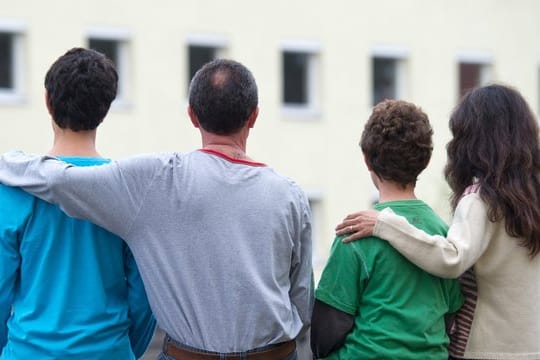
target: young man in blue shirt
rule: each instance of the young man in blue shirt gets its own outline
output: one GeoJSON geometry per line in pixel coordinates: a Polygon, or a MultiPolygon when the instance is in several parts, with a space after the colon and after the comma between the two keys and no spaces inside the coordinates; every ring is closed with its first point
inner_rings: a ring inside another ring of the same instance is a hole
{"type": "MultiPolygon", "coordinates": [[[[18,359],[133,359],[141,357],[151,340],[155,327],[155,323],[137,267],[128,246],[118,237],[88,222],[68,217],[56,206],[38,199],[19,189],[0,185],[0,300],[0,356],[1,360],[18,359]]],[[[105,117],[116,94],[118,77],[113,63],[102,54],[92,50],[75,48],[63,55],[51,66],[45,78],[46,104],[53,121],[54,143],[48,154],[58,157],[75,166],[101,165],[110,161],[101,157],[95,147],[96,129],[105,117]]]]}

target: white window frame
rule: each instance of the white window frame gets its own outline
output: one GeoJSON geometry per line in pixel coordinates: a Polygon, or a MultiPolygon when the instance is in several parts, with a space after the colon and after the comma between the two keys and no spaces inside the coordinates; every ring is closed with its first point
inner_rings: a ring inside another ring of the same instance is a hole
{"type": "Polygon", "coordinates": [[[312,264],[315,271],[321,272],[328,259],[327,252],[328,244],[321,239],[320,234],[321,224],[323,224],[323,204],[324,196],[323,192],[317,189],[305,189],[305,192],[310,204],[312,216],[312,264]]]}
{"type": "MultiPolygon", "coordinates": [[[[407,97],[407,93],[408,75],[406,67],[408,56],[409,58],[409,50],[403,46],[395,45],[375,45],[371,51],[371,64],[375,58],[379,58],[390,59],[396,61],[396,99],[403,99],[407,97]]],[[[370,93],[370,101],[369,99],[370,106],[374,106],[373,101],[374,84],[371,84],[370,93]]],[[[373,69],[369,70],[373,72],[373,69]]]]}
{"type": "Polygon", "coordinates": [[[3,32],[11,33],[13,37],[13,88],[9,89],[4,88],[0,89],[0,104],[19,104],[24,102],[25,98],[23,91],[24,89],[24,68],[26,63],[25,58],[25,51],[23,43],[24,39],[24,35],[27,31],[27,24],[21,21],[8,19],[0,19],[0,31],[3,32]]]}
{"type": "MultiPolygon", "coordinates": [[[[307,103],[298,105],[283,103],[283,94],[280,94],[281,110],[282,115],[286,117],[315,118],[321,115],[320,106],[321,96],[320,92],[321,86],[320,70],[320,55],[322,51],[322,47],[320,43],[316,41],[300,40],[289,40],[281,43],[280,50],[280,62],[283,57],[283,52],[294,52],[308,54],[307,85],[307,103]]],[[[282,67],[280,77],[283,82],[283,73],[284,69],[282,67]]],[[[279,91],[283,91],[281,86],[279,91]]]]}
{"type": "Polygon", "coordinates": [[[537,90],[537,108],[536,112],[539,123],[540,121],[540,61],[538,62],[537,71],[537,86],[536,84],[537,90]]]}
{"type": "Polygon", "coordinates": [[[129,30],[120,28],[92,27],[86,31],[86,40],[88,44],[91,39],[98,40],[103,40],[114,41],[118,43],[118,57],[116,67],[119,79],[118,84],[117,94],[116,98],[111,105],[111,109],[126,109],[132,107],[131,98],[132,84],[133,78],[132,78],[130,50],[132,35],[129,30]]]}

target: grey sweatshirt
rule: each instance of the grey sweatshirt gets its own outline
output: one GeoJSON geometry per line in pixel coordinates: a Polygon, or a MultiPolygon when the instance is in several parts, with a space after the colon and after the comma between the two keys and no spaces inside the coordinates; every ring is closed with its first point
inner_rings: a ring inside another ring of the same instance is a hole
{"type": "Polygon", "coordinates": [[[76,167],[49,157],[32,156],[17,152],[5,153],[0,159],[0,182],[19,187],[45,200],[58,204],[71,216],[87,219],[122,237],[132,250],[141,273],[152,309],[160,327],[174,339],[189,346],[216,352],[236,352],[293,339],[304,333],[309,326],[313,300],[311,217],[307,198],[298,185],[263,164],[236,161],[216,153],[195,151],[187,154],[168,153],[137,156],[96,167],[76,167]]]}

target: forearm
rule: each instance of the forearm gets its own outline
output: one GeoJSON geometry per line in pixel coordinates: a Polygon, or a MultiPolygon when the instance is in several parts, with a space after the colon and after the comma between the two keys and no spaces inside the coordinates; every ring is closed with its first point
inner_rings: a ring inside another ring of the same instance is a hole
{"type": "Polygon", "coordinates": [[[130,342],[134,353],[137,358],[141,357],[146,350],[151,340],[155,330],[156,322],[151,310],[141,277],[132,254],[127,245],[124,245],[124,258],[125,270],[128,288],[128,293],[129,315],[131,322],[129,333],[130,342]]]}
{"type": "Polygon", "coordinates": [[[446,237],[438,235],[430,235],[408,223],[406,219],[396,215],[389,209],[383,210],[379,215],[373,232],[375,236],[386,240],[403,255],[412,262],[426,271],[435,275],[448,278],[456,278],[468,269],[472,267],[485,250],[489,242],[492,225],[487,218],[487,211],[483,202],[469,198],[462,201],[456,210],[454,219],[446,237]]]}
{"type": "Polygon", "coordinates": [[[312,319],[311,334],[311,348],[316,358],[322,358],[327,356],[332,352],[343,346],[346,336],[350,332],[354,325],[354,317],[331,306],[321,301],[315,300],[312,319]]]}
{"type": "Polygon", "coordinates": [[[54,158],[48,157],[31,156],[18,152],[6,153],[0,157],[0,182],[13,186],[20,187],[24,190],[42,199],[59,205],[68,215],[88,220],[122,237],[127,233],[133,220],[133,215],[138,210],[147,187],[151,181],[154,167],[159,161],[147,161],[137,158],[99,166],[73,166],[54,158]],[[146,171],[145,167],[151,168],[146,171]]]}

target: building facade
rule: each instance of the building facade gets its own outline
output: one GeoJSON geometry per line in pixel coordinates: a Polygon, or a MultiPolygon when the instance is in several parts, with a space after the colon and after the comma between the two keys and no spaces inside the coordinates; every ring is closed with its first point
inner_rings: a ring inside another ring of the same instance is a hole
{"type": "Polygon", "coordinates": [[[384,98],[399,98],[417,103],[429,114],[435,133],[435,148],[430,167],[420,176],[417,194],[449,220],[448,191],[442,173],[446,157],[445,145],[449,139],[448,116],[462,93],[468,88],[491,82],[502,82],[515,86],[525,95],[534,111],[538,114],[540,75],[540,2],[533,0],[455,0],[357,1],[283,0],[267,1],[159,0],[152,2],[121,1],[20,0],[3,3],[0,9],[0,117],[3,125],[0,132],[0,151],[19,149],[36,153],[47,152],[52,139],[49,117],[45,109],[43,79],[50,64],[68,49],[77,46],[92,47],[105,53],[116,62],[120,76],[119,94],[98,135],[98,143],[103,155],[113,158],[154,151],[187,151],[200,147],[198,131],[192,127],[186,112],[188,81],[199,66],[211,59],[222,56],[238,60],[252,70],[259,86],[260,114],[248,144],[250,156],[295,179],[309,193],[315,222],[314,264],[317,270],[322,267],[334,236],[333,227],[348,213],[368,207],[377,198],[358,146],[363,126],[374,104],[384,98]]]}

